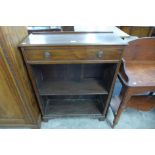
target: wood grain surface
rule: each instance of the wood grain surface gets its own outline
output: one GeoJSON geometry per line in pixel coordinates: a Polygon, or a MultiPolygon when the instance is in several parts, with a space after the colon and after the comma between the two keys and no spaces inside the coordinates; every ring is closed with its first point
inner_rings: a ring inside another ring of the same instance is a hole
{"type": "Polygon", "coordinates": [[[2,55],[0,63],[2,64],[3,68],[1,68],[1,72],[2,72],[1,76],[4,76],[7,80],[7,81],[2,77],[1,78],[1,82],[5,81],[4,82],[3,87],[1,87],[1,93],[4,93],[3,89],[8,89],[9,96],[4,98],[5,102],[0,102],[3,113],[5,108],[5,115],[1,114],[4,118],[2,120],[0,117],[0,126],[30,126],[37,127],[38,125],[38,120],[40,116],[37,102],[36,101],[27,73],[22,57],[21,53],[17,47],[20,42],[27,36],[27,32],[26,27],[3,26],[5,27],[0,27],[0,35],[1,55],[2,55]],[[15,121],[13,120],[13,116],[11,120],[11,113],[14,113],[15,118],[21,120],[21,116],[22,118],[22,122],[15,121]]]}

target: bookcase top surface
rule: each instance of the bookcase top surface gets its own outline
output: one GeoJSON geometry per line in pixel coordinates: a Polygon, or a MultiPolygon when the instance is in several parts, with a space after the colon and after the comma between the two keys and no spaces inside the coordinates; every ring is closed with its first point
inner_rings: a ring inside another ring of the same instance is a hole
{"type": "Polygon", "coordinates": [[[103,33],[105,32],[101,33],[61,33],[55,34],[57,33],[49,34],[31,34],[24,39],[19,46],[21,47],[24,46],[75,46],[80,45],[78,46],[87,45],[127,45],[127,42],[126,42],[118,36],[111,32],[107,33],[103,33]]]}

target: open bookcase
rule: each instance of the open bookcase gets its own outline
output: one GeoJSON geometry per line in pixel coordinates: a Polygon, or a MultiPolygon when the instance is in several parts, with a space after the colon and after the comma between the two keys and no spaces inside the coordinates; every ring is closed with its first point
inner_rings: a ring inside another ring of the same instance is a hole
{"type": "Polygon", "coordinates": [[[66,33],[58,32],[53,33],[43,34],[32,34],[27,37],[19,46],[21,50],[34,91],[37,98],[42,115],[43,120],[47,120],[56,117],[85,116],[97,117],[103,121],[106,116],[107,112],[110,102],[114,86],[121,61],[123,50],[126,44],[120,37],[112,32],[97,32],[99,33],[91,32],[64,32],[66,33]]]}
{"type": "Polygon", "coordinates": [[[108,96],[115,71],[116,67],[116,64],[55,64],[49,65],[32,65],[33,74],[39,94],[40,100],[42,100],[41,104],[42,110],[44,117],[44,119],[53,117],[72,116],[97,116],[101,117],[103,112],[105,102],[108,96]]]}

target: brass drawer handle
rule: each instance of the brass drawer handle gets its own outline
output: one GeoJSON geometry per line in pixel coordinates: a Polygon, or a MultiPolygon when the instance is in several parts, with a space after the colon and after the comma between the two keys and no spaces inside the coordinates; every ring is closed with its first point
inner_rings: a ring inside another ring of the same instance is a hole
{"type": "Polygon", "coordinates": [[[99,58],[102,58],[104,56],[104,52],[102,51],[98,51],[96,56],[99,58]]]}
{"type": "Polygon", "coordinates": [[[49,52],[44,52],[44,58],[50,58],[51,57],[51,53],[49,52]]]}

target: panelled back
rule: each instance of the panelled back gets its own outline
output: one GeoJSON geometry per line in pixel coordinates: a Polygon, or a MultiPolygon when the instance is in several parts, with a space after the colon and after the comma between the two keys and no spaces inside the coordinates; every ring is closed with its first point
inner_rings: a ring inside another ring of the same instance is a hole
{"type": "Polygon", "coordinates": [[[125,61],[155,61],[155,37],[150,38],[150,37],[148,38],[143,38],[139,39],[129,42],[129,44],[125,49],[123,57],[125,61]]]}

